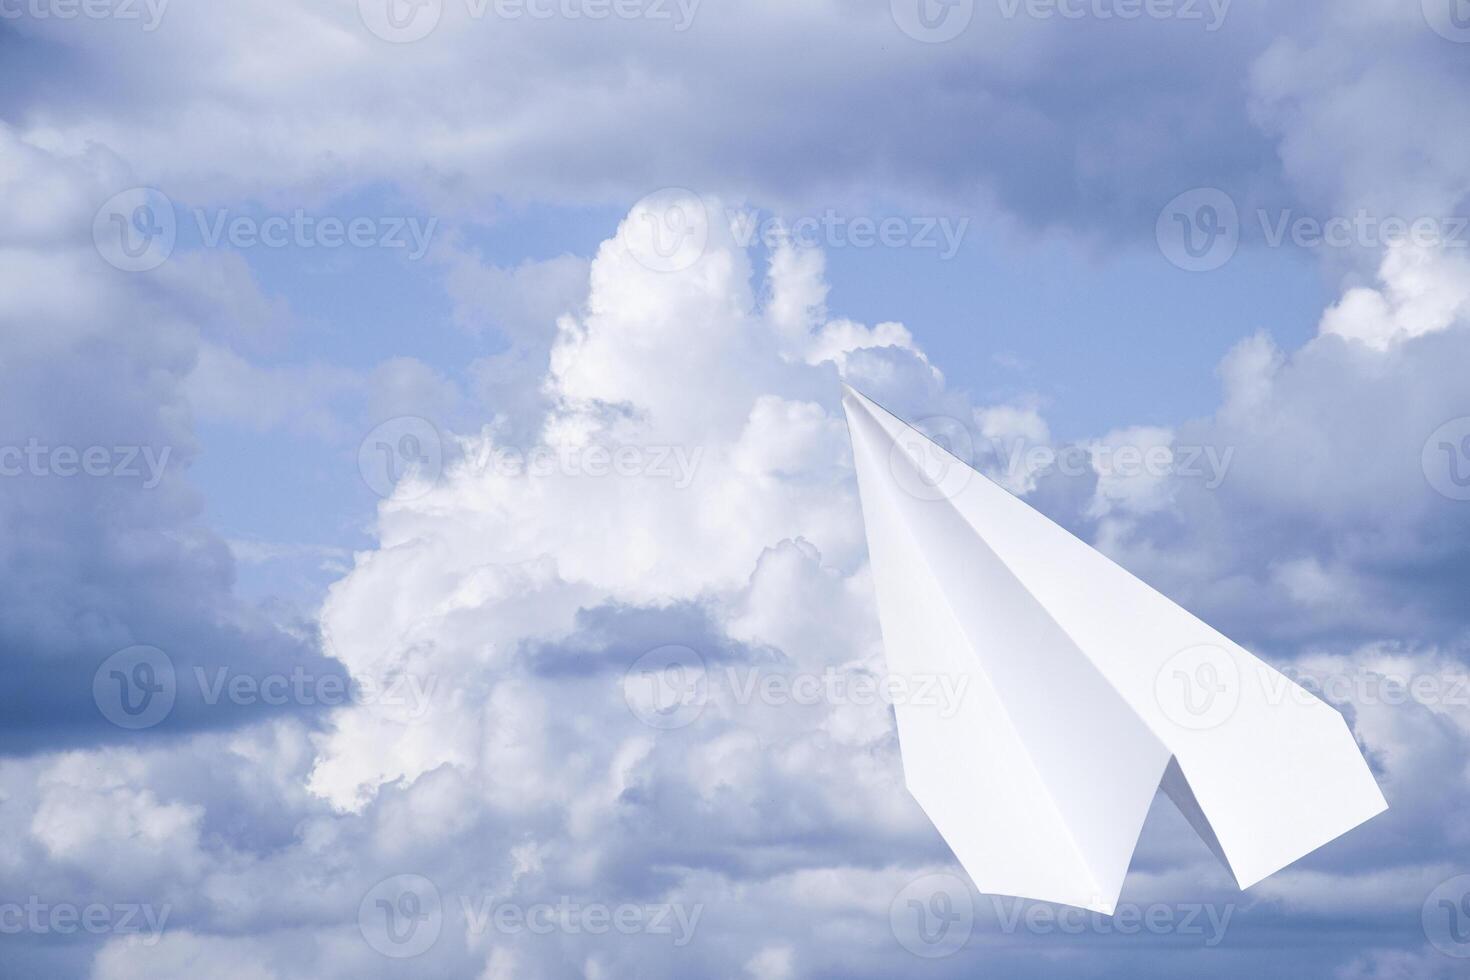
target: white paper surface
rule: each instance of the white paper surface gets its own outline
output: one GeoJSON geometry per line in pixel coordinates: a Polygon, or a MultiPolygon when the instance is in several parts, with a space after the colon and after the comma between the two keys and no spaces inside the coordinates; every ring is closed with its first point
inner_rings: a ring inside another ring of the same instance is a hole
{"type": "Polygon", "coordinates": [[[846,386],[844,394],[889,672],[907,679],[910,691],[937,675],[963,680],[965,695],[957,705],[895,704],[906,784],[981,891],[1113,912],[1149,805],[1160,785],[1244,889],[1388,807],[1342,715],[862,395],[846,386]]]}

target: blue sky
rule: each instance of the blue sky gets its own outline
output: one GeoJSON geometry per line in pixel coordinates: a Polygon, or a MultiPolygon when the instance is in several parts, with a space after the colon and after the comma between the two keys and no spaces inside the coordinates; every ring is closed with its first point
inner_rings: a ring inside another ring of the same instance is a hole
{"type": "Polygon", "coordinates": [[[0,722],[0,977],[399,977],[1311,976],[1356,980],[1458,976],[1470,952],[1470,708],[1464,592],[1470,580],[1470,221],[1470,39],[1459,0],[1330,3],[915,0],[849,2],[338,0],[218,8],[192,0],[0,3],[0,648],[9,664],[0,722]],[[885,672],[841,398],[841,379],[960,448],[978,469],[1341,709],[1389,801],[1390,811],[1243,893],[1163,796],[1149,812],[1116,922],[977,892],[904,786],[891,707],[841,694],[885,672]],[[783,684],[836,677],[840,692],[802,703],[783,684]],[[697,698],[670,712],[658,692],[695,678],[697,698]]]}
{"type": "MultiPolygon", "coordinates": [[[[1137,424],[1163,425],[1209,413],[1220,400],[1216,363],[1242,335],[1266,328],[1288,345],[1309,338],[1330,295],[1318,265],[1300,252],[1246,251],[1209,275],[1172,267],[1153,242],[1108,249],[1062,240],[1035,240],[970,221],[951,256],[940,231],[933,231],[935,248],[833,247],[826,258],[833,307],[862,322],[900,320],[914,332],[954,388],[983,400],[1029,399],[1044,405],[1047,420],[1059,438],[1082,439],[1108,428],[1137,424]]],[[[299,247],[241,250],[257,282],[317,329],[295,331],[267,364],[317,360],[365,370],[391,357],[413,357],[463,384],[466,364],[505,346],[492,326],[479,332],[419,326],[452,315],[439,270],[368,249],[326,262],[299,247]]],[[[308,464],[320,447],[226,425],[212,428],[193,472],[219,527],[255,539],[300,541],[328,521],[343,533],[359,531],[375,499],[345,472],[327,474],[308,464]],[[261,457],[278,458],[267,480],[250,476],[261,457]]],[[[463,232],[484,260],[505,266],[569,255],[588,258],[621,215],[609,209],[530,207],[463,232]]],[[[381,194],[371,194],[328,211],[389,213],[381,194]]],[[[258,577],[267,590],[283,588],[270,574],[258,577]]],[[[820,216],[826,206],[794,212],[820,216]]],[[[877,216],[903,216],[894,208],[877,216]]]]}

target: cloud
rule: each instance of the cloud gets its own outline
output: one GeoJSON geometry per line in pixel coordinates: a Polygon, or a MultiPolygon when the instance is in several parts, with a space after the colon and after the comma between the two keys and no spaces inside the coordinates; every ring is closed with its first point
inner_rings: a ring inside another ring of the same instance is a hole
{"type": "Polygon", "coordinates": [[[202,502],[186,473],[197,452],[187,381],[201,359],[220,360],[204,336],[218,336],[224,317],[199,310],[227,306],[239,311],[232,329],[243,330],[272,306],[265,300],[235,302],[253,291],[236,266],[194,277],[190,265],[156,278],[132,276],[108,265],[91,242],[92,213],[107,196],[113,165],[102,152],[53,153],[28,144],[0,124],[0,148],[9,177],[32,190],[5,196],[0,208],[0,243],[8,283],[0,308],[6,355],[0,362],[0,453],[4,453],[0,521],[6,531],[0,549],[0,639],[11,675],[0,696],[6,752],[23,752],[239,723],[266,705],[206,704],[193,671],[223,668],[257,674],[301,666],[324,674],[337,669],[315,649],[307,622],[279,622],[233,595],[234,566],[226,545],[200,522],[202,502]],[[160,649],[173,667],[176,702],[156,726],[135,734],[108,721],[106,701],[117,695],[101,666],[112,654],[139,644],[160,649]]]}
{"type": "MultiPolygon", "coordinates": [[[[870,331],[809,322],[809,349],[793,346],[788,316],[756,301],[747,256],[717,238],[689,270],[653,271],[640,264],[632,217],[593,260],[587,312],[561,319],[548,382],[543,437],[558,446],[693,444],[705,450],[689,494],[642,473],[610,482],[558,469],[534,478],[460,466],[422,497],[381,506],[379,549],[363,555],[323,608],[324,631],[355,677],[451,677],[452,702],[416,719],[400,708],[366,704],[337,714],[332,732],[317,738],[312,790],[349,819],[374,821],[407,807],[452,838],[491,820],[501,838],[522,842],[512,893],[524,904],[563,894],[701,906],[706,936],[693,946],[705,971],[901,971],[901,946],[856,940],[857,929],[883,930],[889,901],[926,868],[944,867],[945,850],[899,786],[895,740],[887,710],[837,701],[806,705],[741,696],[740,673],[880,672],[882,660],[836,407],[833,368],[843,358],[854,381],[918,414],[937,409],[1036,437],[1046,433],[1039,416],[957,402],[909,342],[869,349],[870,331]],[[643,726],[628,692],[641,657],[671,645],[696,655],[705,684],[698,714],[669,731],[643,726]],[[712,385],[683,364],[738,368],[712,385]],[[854,350],[811,358],[835,337],[848,337],[854,350]],[[830,931],[831,943],[811,944],[809,929],[830,931]]],[[[1254,476],[1290,419],[1329,444],[1322,463],[1350,473],[1362,433],[1318,403],[1335,389],[1315,382],[1357,368],[1391,400],[1420,362],[1386,373],[1383,356],[1326,336],[1289,355],[1260,339],[1246,343],[1223,367],[1231,382],[1218,417],[1180,430],[1209,438],[1227,432],[1245,455],[1245,473],[1207,491],[1170,475],[1138,485],[1093,471],[1069,518],[1133,562],[1139,537],[1151,532],[1166,588],[1202,590],[1250,573],[1253,555],[1288,555],[1321,539],[1280,529],[1256,551],[1232,537],[1230,520],[1257,508],[1288,515],[1296,488],[1254,476]],[[1223,511],[1179,540],[1161,536],[1207,506],[1223,511]],[[1109,501],[1105,515],[1081,513],[1089,499],[1109,501]]],[[[1395,806],[1388,816],[1242,897],[1180,819],[1154,815],[1127,898],[1141,905],[1205,900],[1230,906],[1233,929],[1253,938],[1285,920],[1310,932],[1315,922],[1417,916],[1417,906],[1446,872],[1435,845],[1458,834],[1442,808],[1415,789],[1461,750],[1466,733],[1418,702],[1360,703],[1351,690],[1345,704],[1395,806]]],[[[1366,629],[1368,616],[1337,603],[1320,545],[1312,563],[1274,566],[1296,590],[1270,606],[1265,629],[1307,616],[1326,633],[1366,629]]],[[[616,976],[628,950],[579,944],[566,960],[516,936],[482,968],[554,973],[557,961],[616,976]]],[[[1380,498],[1347,485],[1315,518],[1337,535],[1380,498]]],[[[1423,500],[1394,525],[1408,540],[1445,514],[1442,500],[1423,500]]],[[[1039,938],[998,927],[982,941],[1002,964],[1039,938]]],[[[1171,443],[1167,431],[1115,432],[1092,448],[1171,443]]],[[[1303,662],[1325,673],[1351,673],[1382,660],[1368,648],[1350,660],[1303,662]]],[[[645,970],[689,970],[691,961],[667,950],[641,961],[645,970]]],[[[1443,676],[1449,661],[1413,654],[1406,669],[1443,676]]],[[[1412,422],[1396,419],[1382,440],[1418,439],[1412,422]]],[[[1414,344],[1463,342],[1452,332],[1407,342],[1397,356],[1411,356],[1414,344]]],[[[1389,629],[1424,632],[1427,621],[1404,614],[1389,629]]],[[[1308,937],[1297,957],[1324,957],[1308,937]]],[[[817,274],[820,263],[772,263],[817,274]]],[[[1370,601],[1383,584],[1364,574],[1370,601]]],[[[811,282],[799,294],[826,295],[811,282]]]]}
{"type": "Polygon", "coordinates": [[[640,204],[594,255],[501,264],[452,236],[431,254],[458,326],[500,344],[457,374],[406,356],[364,365],[278,357],[295,317],[238,256],[182,252],[150,276],[127,276],[101,262],[87,235],[99,202],[122,187],[157,181],[181,202],[335,207],[348,195],[384,188],[472,227],[529,201],[570,208],[634,200],[658,186],[692,186],[790,209],[896,200],[910,210],[1009,217],[1015,231],[1146,240],[1163,198],[1207,182],[1254,202],[1346,213],[1452,216],[1464,191],[1463,104],[1425,97],[1463,82],[1463,52],[1427,30],[1415,7],[1312,5],[1272,12],[1241,2],[1218,34],[1183,24],[1013,21],[988,8],[956,42],[930,46],[903,35],[885,9],[753,4],[739,20],[710,4],[686,33],[655,23],[615,24],[616,45],[568,21],[475,22],[455,3],[424,42],[393,46],[370,34],[353,4],[212,9],[179,5],[148,35],[122,22],[5,21],[0,151],[0,328],[0,443],[170,449],[160,480],[6,477],[0,500],[0,639],[13,671],[0,702],[8,756],[0,761],[0,895],[169,909],[162,939],[113,931],[64,943],[40,933],[7,944],[7,966],[29,975],[290,977],[451,976],[908,975],[917,961],[892,932],[893,901],[920,875],[955,871],[947,850],[904,790],[889,709],[838,697],[803,704],[764,679],[874,677],[884,670],[836,386],[839,375],[938,434],[968,434],[976,464],[1213,622],[1300,674],[1352,680],[1339,703],[1384,781],[1390,813],[1243,896],[1168,806],[1154,807],[1125,900],[1232,910],[1228,947],[1204,957],[1195,934],[1040,933],[978,895],[976,931],[964,953],[931,964],[933,975],[1012,974],[1223,976],[1279,971],[1376,978],[1449,972],[1420,919],[1431,889],[1454,873],[1466,841],[1465,709],[1440,699],[1384,700],[1364,678],[1462,676],[1465,506],[1426,465],[1442,427],[1466,415],[1463,262],[1443,250],[1355,248],[1315,339],[1290,351],[1260,332],[1221,362],[1222,402],[1208,417],[1079,437],[1085,468],[1013,468],[995,445],[1049,446],[1042,401],[979,405],[953,388],[903,323],[862,324],[831,312],[820,253],[782,245],[763,255],[734,243],[719,199],[678,198],[708,234],[695,256],[652,240],[660,213],[640,204]],[[279,617],[235,597],[230,545],[208,530],[187,475],[198,420],[341,441],[367,421],[426,413],[446,436],[444,473],[378,506],[375,545],[358,553],[313,623],[279,617]],[[178,670],[355,680],[350,699],[205,705],[198,682],[158,729],[128,737],[99,715],[90,684],[103,656],[133,644],[158,645],[178,670]],[[383,955],[381,886],[407,873],[426,879],[439,897],[439,939],[417,960],[383,955]],[[1169,445],[1172,470],[1138,476],[1101,467],[1102,450],[1169,445]],[[493,925],[498,908],[563,910],[553,935],[493,925]],[[702,696],[650,717],[649,686],[693,679],[702,696]],[[631,934],[576,931],[591,909],[634,915],[631,934]],[[1225,471],[1184,472],[1188,449],[1215,449],[1225,471]],[[685,947],[650,924],[658,908],[693,931],[685,947]],[[642,670],[657,651],[693,661],[642,670]]]}
{"type": "Polygon", "coordinates": [[[1338,302],[1324,313],[1319,332],[1354,339],[1381,351],[1397,341],[1439,331],[1470,319],[1470,262],[1463,253],[1400,244],[1387,250],[1380,270],[1381,288],[1355,287],[1347,290],[1338,302]]]}
{"type": "Polygon", "coordinates": [[[206,14],[190,4],[170,4],[155,32],[119,22],[23,20],[9,22],[28,42],[51,47],[58,83],[19,128],[52,149],[100,146],[128,161],[139,179],[194,203],[280,198],[326,200],[344,190],[395,181],[442,213],[496,215],[499,203],[534,200],[622,205],[660,187],[690,186],[791,208],[864,207],[895,197],[934,215],[1019,215],[1025,230],[1048,227],[1144,239],[1162,204],[1207,169],[1213,182],[1245,187],[1274,184],[1278,163],[1239,95],[1239,81],[1275,33],[1313,18],[1277,13],[1269,32],[1254,0],[1229,4],[1227,29],[1207,30],[1207,20],[1135,18],[1124,32],[1099,17],[1032,16],[1026,6],[975,5],[973,22],[949,44],[928,44],[907,35],[886,6],[754,4],[736,13],[716,3],[691,4],[692,25],[678,31],[680,4],[637,4],[669,13],[606,24],[563,17],[496,16],[507,5],[445,2],[433,31],[415,43],[390,44],[371,33],[357,7],[382,13],[383,1],[206,14]],[[855,113],[863,118],[863,152],[850,152],[855,113]],[[1123,100],[1133,108],[1126,121],[1115,110],[1123,100]],[[619,39],[604,45],[603,26],[619,39]]]}
{"type": "MultiPolygon", "coordinates": [[[[904,789],[890,710],[879,700],[792,697],[792,677],[874,678],[884,667],[836,388],[838,371],[908,416],[980,421],[980,432],[1044,439],[1047,425],[1035,410],[972,404],[949,390],[907,334],[828,318],[820,263],[777,253],[783,287],[759,289],[751,257],[717,232],[688,269],[647,268],[635,213],[592,260],[586,306],[559,319],[544,382],[546,408],[526,431],[557,452],[546,470],[507,469],[495,429],[448,434],[458,446],[439,480],[380,503],[376,547],[360,553],[321,609],[322,641],[358,684],[321,729],[287,717],[177,738],[0,763],[0,827],[20,844],[0,866],[0,886],[109,902],[144,898],[170,910],[162,938],[107,934],[76,950],[98,977],[191,976],[207,960],[226,976],[390,976],[397,967],[372,897],[409,873],[438,895],[437,938],[414,968],[453,975],[892,975],[914,965],[889,925],[892,904],[917,877],[954,870],[946,849],[904,789]],[[648,714],[645,685],[689,680],[702,677],[702,696],[673,715],[648,714]],[[504,905],[513,917],[560,909],[555,941],[493,916],[504,905]],[[625,914],[633,932],[597,935],[574,924],[625,914]],[[693,675],[639,667],[659,651],[685,659],[693,675]],[[611,469],[619,446],[638,450],[621,476],[611,469]],[[676,448],[698,462],[679,486],[676,448]]],[[[1189,900],[1230,908],[1236,955],[1218,975],[1264,959],[1312,962],[1314,923],[1373,917],[1372,896],[1392,888],[1397,916],[1443,871],[1432,842],[1462,839],[1440,802],[1464,787],[1423,789],[1463,754],[1466,725],[1433,705],[1357,703],[1350,711],[1395,807],[1383,821],[1323,851],[1264,890],[1241,898],[1182,820],[1157,807],[1125,899],[1172,909],[1189,900]],[[1280,923],[1305,929],[1284,952],[1280,923]]],[[[1162,566],[1172,589],[1229,581],[1253,556],[1230,537],[1147,538],[1204,506],[1289,512],[1296,490],[1256,474],[1250,453],[1244,478],[1215,489],[1110,486],[1090,468],[1066,494],[1043,472],[1030,496],[1126,555],[1193,555],[1193,562],[1162,566]],[[1084,513],[1093,499],[1111,502],[1105,516],[1084,513]]],[[[1373,352],[1327,336],[1290,355],[1251,340],[1225,366],[1231,386],[1213,427],[1260,454],[1275,446],[1285,419],[1333,439],[1335,468],[1353,430],[1317,405],[1334,390],[1312,380],[1359,369],[1372,397],[1401,397],[1391,358],[1444,359],[1415,346],[1462,342],[1450,329],[1373,352]]],[[[1170,975],[1202,938],[1173,931],[1125,950],[1110,933],[1087,927],[1054,955],[1059,969],[1089,977],[1119,966],[1170,975]]],[[[997,968],[1022,970],[1055,937],[977,896],[975,945],[997,968]]],[[[1452,657],[1368,648],[1350,660],[1302,661],[1324,673],[1395,669],[1444,672],[1452,657]]],[[[1318,549],[1286,572],[1299,604],[1317,599],[1338,555],[1318,549]]],[[[1347,487],[1317,516],[1336,532],[1378,499],[1347,487]]],[[[1442,509],[1427,499],[1395,525],[1407,541],[1442,509]]],[[[938,964],[939,975],[965,975],[974,950],[938,964]]],[[[1119,432],[1097,445],[1166,439],[1168,434],[1119,432]]],[[[47,963],[39,945],[25,944],[16,963],[47,963]]],[[[1358,621],[1329,603],[1326,624],[1358,621]]]]}

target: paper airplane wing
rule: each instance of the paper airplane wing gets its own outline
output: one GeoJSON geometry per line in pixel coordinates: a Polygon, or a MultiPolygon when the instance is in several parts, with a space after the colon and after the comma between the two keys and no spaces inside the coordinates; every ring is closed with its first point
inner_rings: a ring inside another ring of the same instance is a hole
{"type": "Polygon", "coordinates": [[[962,696],[956,704],[897,704],[896,713],[907,786],[982,891],[1058,902],[1112,914],[1150,803],[1160,785],[1244,889],[1387,808],[1342,715],[865,397],[846,387],[844,395],[889,671],[920,691],[928,678],[945,677],[962,696]]]}

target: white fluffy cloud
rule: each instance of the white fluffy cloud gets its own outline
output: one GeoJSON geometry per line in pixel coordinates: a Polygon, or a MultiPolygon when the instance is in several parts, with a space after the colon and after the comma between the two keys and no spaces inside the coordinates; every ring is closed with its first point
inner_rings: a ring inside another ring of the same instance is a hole
{"type": "MultiPolygon", "coordinates": [[[[86,686],[98,652],[166,636],[176,656],[288,667],[314,660],[312,624],[281,623],[232,597],[230,560],[181,472],[144,497],[125,484],[8,484],[0,509],[0,630],[16,682],[3,721],[26,739],[0,767],[0,895],[168,908],[163,937],[117,934],[70,946],[33,934],[7,947],[7,966],[35,975],[219,977],[907,975],[918,963],[889,932],[890,903],[917,874],[952,870],[947,851],[904,790],[889,712],[880,704],[752,698],[752,677],[881,675],[882,658],[835,381],[842,373],[903,416],[973,432],[978,464],[1212,621],[1305,674],[1353,680],[1339,702],[1381,774],[1391,813],[1243,897],[1166,805],[1152,815],[1125,900],[1237,903],[1231,955],[1203,961],[1189,936],[1128,945],[1091,932],[1071,942],[1014,929],[979,896],[977,932],[966,954],[932,964],[935,976],[1033,972],[1042,959],[1070,977],[1337,969],[1344,978],[1435,974],[1446,960],[1425,947],[1420,906],[1469,838],[1465,707],[1440,697],[1385,700],[1372,677],[1462,678],[1465,504],[1438,493],[1422,467],[1425,439],[1469,410],[1464,259],[1441,251],[1394,249],[1351,271],[1313,341],[1291,352],[1259,333],[1222,361],[1223,401],[1212,417],[1082,439],[1090,466],[1077,475],[1009,468],[993,447],[1050,443],[1039,404],[976,405],[951,388],[902,323],[859,324],[830,312],[820,253],[779,247],[762,267],[717,221],[697,262],[662,270],[639,209],[595,253],[499,267],[457,239],[431,255],[459,326],[506,342],[467,371],[495,404],[449,438],[443,477],[379,507],[374,541],[330,592],[318,622],[325,650],[372,694],[322,720],[183,712],[195,731],[101,747],[86,686]],[[694,934],[497,931],[486,912],[566,902],[612,910],[673,906],[694,934]],[[419,959],[378,953],[376,884],[409,873],[433,883],[441,935],[419,959]],[[641,721],[639,657],[672,646],[703,662],[707,701],[681,728],[641,721]],[[1231,451],[1222,479],[1106,471],[1101,456],[1162,445],[1231,451]],[[1340,943],[1344,922],[1373,930],[1371,942],[1340,943]]],[[[214,8],[176,3],[157,33],[120,22],[7,21],[0,42],[42,41],[58,67],[46,100],[0,93],[0,252],[8,287],[0,293],[2,412],[14,438],[167,445],[190,458],[194,417],[342,439],[353,413],[471,417],[473,396],[426,364],[398,357],[374,367],[261,363],[293,315],[256,285],[244,260],[182,252],[151,277],[114,275],[86,240],[96,203],[121,186],[159,180],[182,201],[320,202],[381,184],[468,222],[493,220],[501,198],[580,204],[632,200],[656,185],[689,184],[796,206],[889,196],[934,209],[1008,211],[1031,227],[1147,235],[1160,198],[1192,183],[1242,184],[1330,211],[1449,216],[1460,203],[1466,159],[1462,102],[1422,97],[1463,78],[1461,51],[1426,30],[1416,9],[1367,4],[1288,12],[1269,30],[1242,1],[1227,31],[1207,36],[1178,23],[1110,33],[1104,72],[1094,50],[1102,24],[1012,23],[987,9],[954,45],[911,44],[881,7],[751,5],[740,21],[712,4],[682,36],[655,24],[613,25],[624,45],[595,44],[568,22],[472,23],[455,3],[425,42],[395,48],[367,34],[353,5],[214,8]]]]}
{"type": "MultiPolygon", "coordinates": [[[[556,644],[577,630],[579,611],[598,606],[732,600],[738,589],[755,588],[778,559],[761,555],[784,542],[799,541],[805,575],[853,574],[863,551],[853,486],[844,469],[847,449],[832,360],[876,343],[867,328],[844,321],[840,329],[807,331],[808,343],[827,358],[780,354],[786,324],[755,303],[748,256],[727,239],[712,239],[695,265],[679,273],[647,268],[627,236],[640,228],[636,213],[593,261],[587,314],[561,319],[544,390],[554,407],[542,421],[540,444],[554,462],[543,474],[505,466],[521,451],[488,433],[468,438],[459,463],[423,497],[382,506],[380,547],[333,589],[322,618],[330,648],[354,671],[383,678],[397,671],[437,677],[460,688],[479,668],[510,668],[529,642],[556,644]]],[[[473,721],[476,699],[510,697],[489,684],[463,690],[465,710],[432,714],[409,725],[400,719],[345,720],[325,745],[315,783],[338,806],[359,805],[382,780],[418,775],[446,762],[470,766],[483,759],[495,720],[473,721]]],[[[856,653],[812,634],[813,650],[782,646],[788,656],[814,659],[856,653]]],[[[766,625],[750,639],[773,642],[766,613],[752,603],[747,597],[741,622],[766,625]]],[[[895,356],[916,358],[905,331],[888,331],[903,346],[883,348],[895,356]]],[[[820,264],[806,263],[806,274],[820,284],[820,264]]]]}
{"type": "Polygon", "coordinates": [[[1387,249],[1379,272],[1380,288],[1360,286],[1348,289],[1337,303],[1324,313],[1319,331],[1359,341],[1381,351],[1397,341],[1440,331],[1470,319],[1470,260],[1462,250],[1417,247],[1403,244],[1387,249]]]}
{"type": "MultiPolygon", "coordinates": [[[[441,480],[379,507],[377,543],[332,590],[320,617],[326,648],[378,696],[336,711],[320,732],[284,719],[153,748],[83,752],[0,764],[11,834],[24,845],[0,870],[4,879],[119,901],[129,887],[171,907],[163,937],[111,936],[91,964],[96,977],[189,977],[206,961],[225,977],[397,975],[400,965],[451,975],[558,976],[737,974],[772,976],[903,972],[914,962],[888,931],[889,904],[916,875],[945,870],[947,852],[903,788],[890,714],[882,704],[751,697],[750,679],[829,672],[850,679],[882,673],[881,653],[836,388],[839,360],[850,379],[911,417],[977,418],[982,433],[1044,440],[1046,424],[1030,409],[970,405],[952,394],[903,330],[827,321],[820,262],[778,252],[779,289],[757,289],[749,255],[717,236],[690,268],[669,273],[644,266],[631,220],[592,260],[587,304],[558,321],[535,444],[557,450],[555,466],[533,475],[500,465],[527,446],[502,441],[495,428],[465,434],[441,480]],[[703,661],[707,700],[687,725],[664,730],[639,720],[627,672],[646,653],[675,644],[703,661]],[[400,874],[423,875],[438,893],[440,937],[420,958],[402,963],[373,950],[372,888],[400,874]],[[561,902],[641,913],[670,905],[690,931],[597,937],[565,927],[552,938],[486,925],[496,904],[528,909],[561,902]],[[637,447],[643,470],[601,477],[587,470],[595,448],[637,447]],[[655,468],[651,450],[682,450],[693,469],[655,468]]],[[[1445,869],[1398,838],[1459,840],[1463,832],[1415,785],[1462,750],[1467,728],[1432,706],[1351,703],[1346,703],[1397,807],[1383,825],[1324,853],[1253,899],[1304,921],[1321,914],[1314,893],[1397,895],[1404,908],[1445,869]]],[[[1340,449],[1351,434],[1306,410],[1321,393],[1298,379],[1362,363],[1335,337],[1287,356],[1258,339],[1228,361],[1229,394],[1215,425],[1265,446],[1264,420],[1292,417],[1340,449]]],[[[1140,903],[1239,899],[1186,825],[1162,811],[1153,817],[1127,897],[1140,903]]],[[[1196,492],[1104,479],[1091,484],[1111,505],[1098,533],[1131,558],[1139,520],[1188,512],[1196,492]]],[[[1024,963],[1040,937],[1004,929],[1008,911],[977,898],[981,944],[996,964],[1024,963]]],[[[1396,669],[1443,673],[1448,660],[1368,651],[1303,663],[1326,672],[1396,669]]],[[[1291,500],[1291,490],[1246,471],[1225,507],[1291,500]]],[[[1237,557],[1212,536],[1158,547],[1198,554],[1228,570],[1237,557]]],[[[1326,514],[1340,527],[1376,498],[1346,493],[1326,514]]],[[[1329,566],[1284,571],[1301,604],[1329,566]]],[[[1096,445],[1168,441],[1169,432],[1117,432],[1096,445]]],[[[1083,945],[1067,964],[1089,976],[1083,945]]],[[[1242,908],[1235,930],[1263,928],[1242,908]]],[[[1436,796],[1465,794],[1462,774],[1436,796]]],[[[960,976],[967,958],[942,964],[960,976]]]]}

